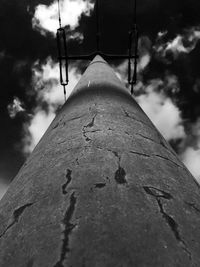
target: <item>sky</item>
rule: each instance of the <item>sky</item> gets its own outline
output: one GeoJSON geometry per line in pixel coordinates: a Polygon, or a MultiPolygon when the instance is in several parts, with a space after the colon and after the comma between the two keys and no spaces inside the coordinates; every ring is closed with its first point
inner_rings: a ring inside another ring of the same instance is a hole
{"type": "MultiPolygon", "coordinates": [[[[8,186],[34,148],[64,102],[63,91],[59,84],[59,74],[56,43],[55,37],[58,26],[58,11],[57,2],[52,0],[1,0],[0,5],[0,93],[0,120],[1,124],[0,139],[0,198],[5,193],[8,186]]],[[[196,179],[200,182],[200,45],[200,0],[138,0],[137,18],[140,37],[139,42],[138,80],[134,90],[134,94],[137,101],[159,130],[169,142],[196,179]]],[[[94,10],[95,0],[60,0],[62,24],[65,28],[69,54],[86,54],[95,50],[96,19],[94,10]]],[[[100,46],[102,51],[108,53],[127,53],[128,45],[128,33],[133,21],[133,0],[99,0],[100,26],[100,46]]],[[[72,61],[69,67],[69,78],[70,82],[67,88],[68,97],[89,62],[72,61]]],[[[120,79],[125,83],[128,91],[127,78],[127,61],[111,61],[111,65],[120,79]]]]}

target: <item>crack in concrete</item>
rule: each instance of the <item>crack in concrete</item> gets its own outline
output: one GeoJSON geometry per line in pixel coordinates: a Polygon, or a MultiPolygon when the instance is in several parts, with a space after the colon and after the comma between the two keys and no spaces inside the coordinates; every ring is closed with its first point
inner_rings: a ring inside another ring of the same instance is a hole
{"type": "Polygon", "coordinates": [[[88,125],[83,126],[82,131],[83,136],[86,142],[92,141],[91,140],[87,135],[88,132],[90,132],[90,131],[86,131],[87,128],[92,128],[94,125],[95,119],[97,115],[96,113],[92,119],[92,121],[87,124],[88,125]]]}
{"type": "Polygon", "coordinates": [[[69,237],[73,230],[76,226],[76,224],[71,223],[71,220],[73,216],[76,206],[76,202],[77,200],[75,196],[75,192],[73,192],[70,197],[70,203],[67,209],[63,219],[62,223],[64,227],[61,252],[60,257],[60,258],[56,264],[55,263],[54,267],[64,267],[64,261],[66,258],[67,253],[70,251],[69,244],[69,237]]]}
{"type": "Polygon", "coordinates": [[[114,177],[117,183],[121,185],[127,184],[126,176],[126,172],[125,171],[121,166],[121,158],[119,154],[115,151],[110,150],[110,152],[112,152],[113,153],[116,158],[117,156],[118,162],[118,168],[115,173],[115,176],[114,177]]]}
{"type": "Polygon", "coordinates": [[[150,155],[140,152],[133,151],[129,151],[129,153],[130,153],[142,156],[147,157],[148,157],[149,159],[150,155]]]}
{"type": "Polygon", "coordinates": [[[184,167],[180,165],[167,157],[156,154],[152,154],[152,156],[154,156],[168,161],[172,163],[181,168],[182,168],[184,167]]]}
{"type": "MultiPolygon", "coordinates": [[[[143,134],[138,134],[136,135],[140,135],[140,136],[145,138],[151,140],[151,141],[161,145],[162,146],[175,156],[177,156],[175,152],[166,145],[162,139],[162,137],[160,134],[161,138],[159,139],[159,143],[152,139],[142,135],[143,134]]],[[[132,116],[123,108],[122,109],[125,114],[127,118],[128,117],[142,123],[151,129],[153,129],[154,130],[151,125],[148,124],[143,121],[140,120],[132,116]]],[[[129,135],[128,131],[127,133],[126,131],[125,133],[129,135]]]]}
{"type": "Polygon", "coordinates": [[[185,200],[186,205],[187,205],[197,212],[199,213],[200,212],[200,208],[197,208],[196,204],[195,206],[195,203],[186,202],[185,200]]]}
{"type": "Polygon", "coordinates": [[[3,235],[5,235],[7,231],[17,223],[18,223],[19,220],[23,213],[25,209],[33,205],[35,203],[28,203],[16,209],[13,213],[12,217],[12,221],[0,235],[0,239],[3,235]]]}
{"type": "Polygon", "coordinates": [[[106,181],[107,179],[109,183],[111,183],[110,179],[107,175],[106,177],[106,181]]]}
{"type": "Polygon", "coordinates": [[[180,232],[179,231],[179,226],[177,222],[169,215],[167,213],[164,209],[163,204],[161,200],[161,198],[167,199],[168,200],[172,199],[172,196],[164,191],[156,188],[154,187],[144,186],[143,188],[147,194],[151,195],[152,196],[156,199],[159,209],[160,212],[165,221],[171,230],[174,236],[181,246],[189,258],[191,260],[192,260],[192,256],[190,251],[189,251],[185,242],[181,236],[180,232]]]}
{"type": "Polygon", "coordinates": [[[169,151],[175,155],[177,154],[171,149],[167,146],[161,138],[164,138],[161,136],[159,140],[160,142],[161,147],[162,146],[169,151]]]}
{"type": "Polygon", "coordinates": [[[95,119],[97,115],[96,113],[94,116],[95,117],[93,117],[91,122],[90,122],[85,126],[83,127],[88,128],[92,128],[94,125],[95,119]]]}
{"type": "MultiPolygon", "coordinates": [[[[135,133],[134,135],[139,136],[143,138],[153,142],[154,143],[158,145],[160,145],[166,149],[166,150],[171,151],[169,152],[174,154],[172,155],[175,155],[175,153],[173,153],[174,152],[170,150],[165,144],[162,140],[158,140],[160,141],[158,142],[152,138],[151,138],[139,133],[135,133]]],[[[126,130],[125,133],[126,134],[131,137],[133,137],[133,135],[128,133],[126,130]]]]}
{"type": "Polygon", "coordinates": [[[95,186],[95,188],[99,188],[100,189],[106,186],[106,183],[96,183],[95,186]]]}
{"type": "Polygon", "coordinates": [[[58,145],[62,144],[66,142],[66,140],[63,140],[59,142],[58,145]]]}
{"type": "Polygon", "coordinates": [[[172,195],[162,190],[155,187],[150,186],[146,187],[148,186],[144,186],[144,190],[150,195],[151,195],[155,197],[169,199],[167,200],[173,199],[172,195]]]}
{"type": "Polygon", "coordinates": [[[83,130],[82,129],[83,135],[83,136],[86,142],[90,142],[92,140],[85,134],[87,133],[83,130]]]}
{"type": "Polygon", "coordinates": [[[152,138],[151,138],[139,133],[136,133],[136,135],[137,135],[154,143],[158,145],[160,145],[166,149],[167,150],[171,152],[167,146],[165,145],[163,141],[159,139],[159,142],[158,142],[152,138]]]}
{"type": "Polygon", "coordinates": [[[118,153],[118,152],[115,151],[110,149],[105,149],[108,151],[114,154],[115,158],[116,156],[119,162],[120,162],[121,158],[118,153]]]}
{"type": "Polygon", "coordinates": [[[135,117],[131,116],[124,108],[122,108],[123,112],[124,112],[125,116],[129,118],[139,122],[143,124],[152,129],[152,126],[143,121],[140,120],[135,117]]]}
{"type": "Polygon", "coordinates": [[[71,176],[72,172],[70,169],[67,169],[67,173],[66,176],[67,182],[66,183],[62,185],[62,192],[64,195],[68,193],[67,192],[66,189],[70,182],[71,182],[72,178],[71,176]]]}
{"type": "Polygon", "coordinates": [[[127,183],[126,177],[126,173],[124,169],[123,169],[120,165],[118,169],[115,173],[115,179],[118,184],[122,185],[127,183]]]}
{"type": "Polygon", "coordinates": [[[125,110],[126,109],[122,107],[122,109],[126,117],[132,118],[129,113],[125,110]]]}
{"type": "Polygon", "coordinates": [[[60,119],[60,121],[55,124],[52,129],[56,129],[60,124],[62,122],[61,127],[64,127],[65,126],[67,122],[73,121],[84,117],[89,114],[87,113],[84,114],[79,116],[78,116],[70,118],[67,120],[63,122],[62,121],[62,119],[60,119]]]}
{"type": "Polygon", "coordinates": [[[121,185],[127,184],[126,176],[126,172],[125,171],[121,166],[121,158],[119,154],[115,151],[107,148],[103,148],[98,146],[96,146],[97,149],[104,150],[110,152],[117,158],[118,164],[118,168],[115,173],[115,176],[114,177],[117,183],[121,185]]]}
{"type": "Polygon", "coordinates": [[[115,130],[109,127],[108,130],[109,131],[113,131],[115,130]]]}
{"type": "Polygon", "coordinates": [[[143,138],[151,141],[158,144],[155,140],[142,134],[138,133],[134,134],[137,135],[143,138]]]}
{"type": "Polygon", "coordinates": [[[87,135],[87,133],[85,129],[86,129],[86,126],[83,126],[82,131],[83,136],[86,142],[92,141],[91,140],[87,135]]]}
{"type": "Polygon", "coordinates": [[[59,125],[59,122],[57,122],[53,127],[52,129],[56,129],[59,125]]]}
{"type": "Polygon", "coordinates": [[[84,117],[89,114],[85,113],[85,114],[75,117],[69,118],[71,119],[66,120],[66,122],[73,121],[84,117]]]}
{"type": "Polygon", "coordinates": [[[102,132],[104,130],[97,129],[95,130],[89,131],[85,131],[85,133],[89,133],[102,132]]]}
{"type": "MultiPolygon", "coordinates": [[[[141,156],[143,156],[149,158],[155,156],[153,157],[157,157],[168,161],[181,168],[183,169],[185,168],[172,160],[166,157],[156,154],[150,154],[150,155],[145,153],[134,151],[124,151],[124,153],[128,153],[135,154],[141,156]]],[[[113,150],[105,148],[99,146],[95,146],[97,149],[102,150],[103,150],[117,154],[115,153],[118,153],[113,151],[113,150]]]]}

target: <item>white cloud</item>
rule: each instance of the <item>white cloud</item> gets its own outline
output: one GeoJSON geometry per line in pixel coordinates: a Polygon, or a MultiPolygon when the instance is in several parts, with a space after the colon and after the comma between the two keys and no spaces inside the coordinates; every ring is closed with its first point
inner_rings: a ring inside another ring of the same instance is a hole
{"type": "MultiPolygon", "coordinates": [[[[151,54],[152,44],[150,39],[146,36],[142,36],[139,38],[138,45],[138,51],[139,57],[137,61],[137,72],[138,80],[140,79],[143,72],[149,64],[151,60],[151,54]]],[[[115,65],[111,66],[114,68],[116,74],[120,80],[127,84],[128,80],[128,60],[124,60],[121,64],[116,67],[115,65]]],[[[134,59],[132,59],[131,62],[131,78],[132,80],[134,69],[134,59]]],[[[134,91],[138,90],[135,88],[138,87],[136,84],[134,87],[134,91]]],[[[141,81],[137,81],[138,84],[141,81]]]]}
{"type": "Polygon", "coordinates": [[[154,80],[146,89],[146,93],[139,96],[136,99],[142,108],[162,134],[167,140],[173,139],[184,138],[185,136],[185,132],[182,123],[181,115],[179,110],[174,104],[171,99],[166,96],[163,92],[158,92],[154,89],[163,83],[159,80],[154,80]]]}
{"type": "Polygon", "coordinates": [[[29,125],[25,125],[26,129],[25,128],[26,135],[24,138],[23,143],[24,141],[24,153],[27,154],[31,153],[32,151],[40,140],[43,135],[54,118],[55,116],[54,110],[47,113],[46,112],[42,110],[37,110],[39,111],[36,111],[29,125]]]}
{"type": "Polygon", "coordinates": [[[128,65],[127,60],[124,60],[121,64],[116,67],[115,65],[112,65],[113,70],[114,68],[115,73],[120,80],[125,83],[126,83],[128,78],[127,74],[128,75],[127,71],[128,69],[128,65]]]}
{"type": "Polygon", "coordinates": [[[165,35],[169,32],[167,31],[161,31],[159,32],[158,33],[158,39],[163,38],[165,36],[167,36],[165,35]]]}
{"type": "Polygon", "coordinates": [[[190,144],[192,141],[192,146],[196,149],[200,149],[200,118],[198,118],[195,123],[190,126],[190,135],[189,133],[188,137],[191,141],[190,144]]]}
{"type": "Polygon", "coordinates": [[[141,56],[138,62],[137,71],[140,72],[144,70],[148,65],[150,62],[151,58],[150,53],[145,53],[145,54],[141,56]]]}
{"type": "Polygon", "coordinates": [[[173,40],[166,42],[162,42],[162,38],[165,37],[166,34],[158,33],[157,43],[154,47],[154,48],[158,54],[162,57],[165,57],[167,52],[170,51],[171,51],[175,59],[176,58],[177,58],[180,53],[189,53],[196,47],[197,43],[200,39],[200,27],[198,26],[194,27],[192,27],[184,30],[183,34],[178,34],[173,40]]]}
{"type": "MultiPolygon", "coordinates": [[[[49,6],[40,4],[36,8],[33,20],[32,21],[33,28],[38,29],[39,29],[42,34],[45,34],[46,31],[51,32],[55,34],[58,27],[59,27],[58,20],[58,5],[57,0],[56,0],[49,6]]],[[[62,26],[69,25],[72,29],[76,27],[78,25],[78,21],[82,13],[89,15],[94,6],[95,5],[89,2],[90,1],[78,0],[61,0],[60,2],[60,6],[62,21],[62,26]]]]}
{"type": "Polygon", "coordinates": [[[189,170],[199,183],[200,183],[200,149],[196,149],[196,150],[192,147],[188,147],[182,155],[181,155],[183,163],[184,163],[189,170]]]}
{"type": "Polygon", "coordinates": [[[167,50],[171,50],[174,54],[178,52],[180,53],[181,52],[187,53],[189,51],[184,47],[183,42],[183,37],[180,35],[178,35],[175,39],[170,42],[168,42],[166,49],[167,50]]]}
{"type": "MultiPolygon", "coordinates": [[[[56,110],[57,106],[64,104],[64,98],[63,89],[59,82],[59,75],[60,77],[59,68],[59,64],[55,62],[50,58],[52,57],[48,57],[46,61],[43,65],[39,65],[38,62],[35,63],[32,70],[33,70],[33,85],[35,89],[38,93],[38,99],[48,103],[48,105],[53,106],[56,110]]],[[[75,86],[80,78],[80,75],[76,73],[76,68],[69,68],[69,83],[66,87],[66,97],[68,98],[72,91],[75,86]]]]}
{"type": "MultiPolygon", "coordinates": [[[[124,60],[121,64],[116,67],[117,66],[112,66],[115,71],[115,73],[120,80],[125,83],[127,83],[128,79],[128,60],[124,60]]],[[[151,59],[150,53],[146,52],[145,54],[141,55],[141,56],[138,61],[137,68],[137,74],[139,75],[148,65],[151,59]]],[[[131,79],[133,74],[134,68],[134,62],[132,59],[131,64],[132,73],[131,77],[131,79]]]]}
{"type": "Polygon", "coordinates": [[[19,112],[22,112],[26,110],[23,108],[23,104],[21,100],[18,97],[14,97],[13,102],[8,105],[7,107],[10,118],[14,119],[19,112]]]}
{"type": "Polygon", "coordinates": [[[178,93],[180,90],[180,86],[178,78],[176,75],[170,74],[166,72],[164,80],[165,92],[169,92],[171,96],[172,95],[178,93]]]}
{"type": "Polygon", "coordinates": [[[183,151],[180,156],[182,160],[193,175],[197,180],[200,184],[200,117],[194,124],[190,125],[187,135],[187,136],[182,145],[182,151],[183,151]]]}

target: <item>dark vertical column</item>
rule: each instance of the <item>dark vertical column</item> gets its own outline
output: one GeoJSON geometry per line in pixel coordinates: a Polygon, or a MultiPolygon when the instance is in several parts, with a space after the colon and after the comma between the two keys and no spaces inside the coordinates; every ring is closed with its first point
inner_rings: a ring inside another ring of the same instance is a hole
{"type": "Polygon", "coordinates": [[[0,203],[0,267],[65,267],[131,267],[135,266],[144,267],[200,266],[200,191],[199,187],[191,175],[178,158],[135,101],[126,90],[107,63],[97,56],[88,68],[72,94],[12,183],[8,191],[0,203]]]}

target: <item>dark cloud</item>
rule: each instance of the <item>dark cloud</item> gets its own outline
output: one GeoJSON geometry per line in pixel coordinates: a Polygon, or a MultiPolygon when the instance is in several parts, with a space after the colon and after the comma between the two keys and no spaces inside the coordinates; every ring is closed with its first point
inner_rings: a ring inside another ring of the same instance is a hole
{"type": "Polygon", "coordinates": [[[30,112],[36,104],[35,101],[35,94],[31,87],[32,72],[31,68],[34,61],[37,60],[43,61],[49,54],[55,57],[56,53],[54,39],[50,35],[46,37],[42,36],[39,32],[32,30],[32,18],[35,6],[40,3],[48,4],[53,1],[18,1],[15,0],[11,1],[1,1],[0,16],[0,21],[1,25],[0,30],[0,54],[1,52],[0,61],[0,110],[1,108],[0,117],[1,126],[0,141],[0,176],[11,180],[23,162],[24,161],[24,157],[19,148],[20,142],[23,136],[23,122],[27,121],[28,117],[23,115],[17,115],[15,119],[9,117],[7,106],[12,102],[14,97],[17,97],[25,103],[27,112],[30,112]]]}
{"type": "MultiPolygon", "coordinates": [[[[195,122],[200,115],[199,101],[200,97],[200,90],[199,83],[200,71],[199,73],[200,65],[199,59],[200,51],[200,43],[198,40],[196,47],[188,53],[179,52],[177,57],[174,58],[173,52],[169,50],[164,57],[160,57],[157,51],[152,51],[152,59],[144,74],[144,81],[148,81],[149,79],[160,78],[164,79],[166,72],[174,74],[179,78],[180,89],[174,97],[179,100],[177,103],[183,114],[184,119],[188,119],[195,122]]],[[[138,8],[139,25],[141,34],[144,34],[148,36],[152,42],[152,46],[155,46],[158,42],[157,38],[158,32],[167,31],[161,43],[171,42],[178,34],[185,35],[188,30],[200,26],[200,19],[198,10],[200,9],[200,2],[195,0],[173,1],[161,1],[157,0],[155,1],[148,1],[144,3],[146,1],[139,1],[138,8]]],[[[187,43],[186,39],[184,44],[187,49],[187,43]]]]}
{"type": "Polygon", "coordinates": [[[175,0],[177,1],[169,0],[149,0],[147,1],[143,0],[138,2],[138,20],[140,27],[141,31],[155,38],[155,37],[159,31],[167,30],[170,37],[172,37],[176,34],[181,32],[184,28],[195,25],[199,23],[199,13],[198,11],[200,7],[200,2],[197,0],[175,0]]]}

